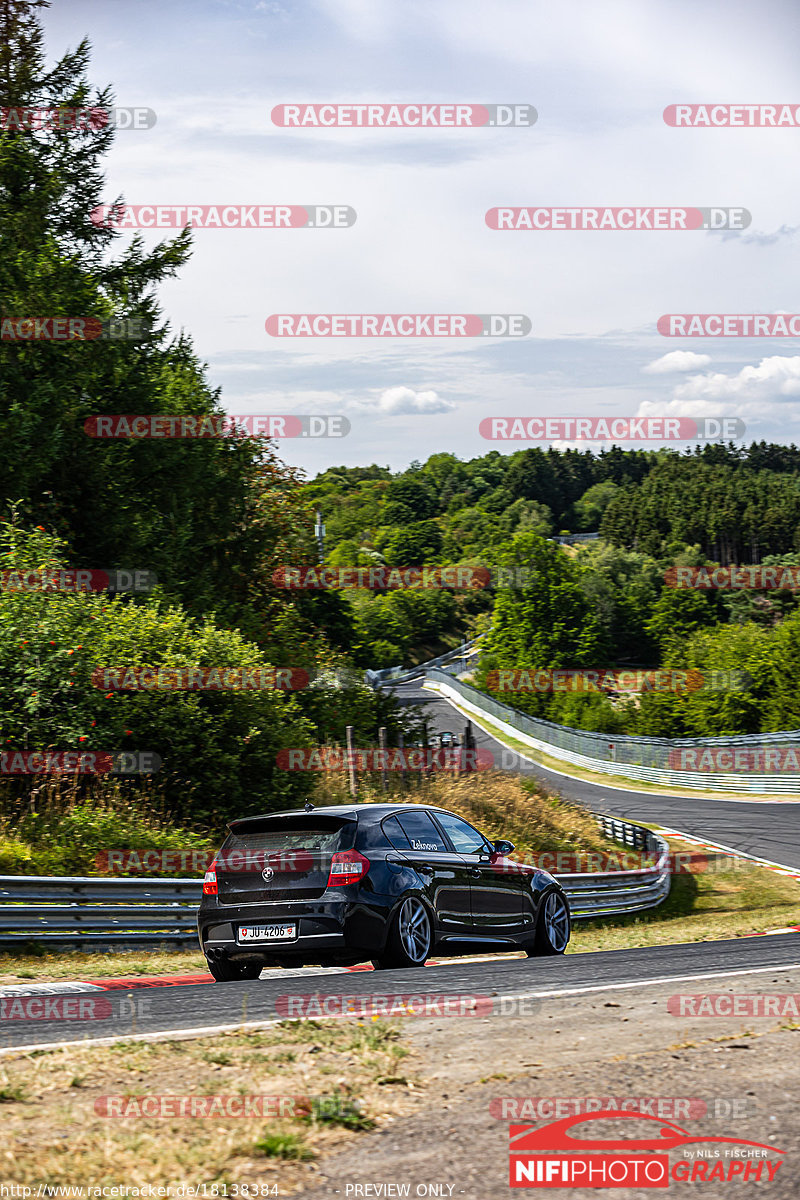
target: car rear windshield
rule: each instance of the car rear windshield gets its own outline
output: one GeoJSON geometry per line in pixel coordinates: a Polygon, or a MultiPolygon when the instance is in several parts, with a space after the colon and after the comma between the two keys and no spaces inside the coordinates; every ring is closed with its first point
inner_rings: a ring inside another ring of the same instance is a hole
{"type": "Polygon", "coordinates": [[[306,824],[300,824],[289,826],[272,827],[268,825],[251,831],[238,833],[231,832],[222,847],[223,851],[236,850],[254,850],[275,851],[304,849],[322,854],[332,853],[342,849],[352,848],[356,824],[348,822],[337,828],[322,829],[306,824]]]}

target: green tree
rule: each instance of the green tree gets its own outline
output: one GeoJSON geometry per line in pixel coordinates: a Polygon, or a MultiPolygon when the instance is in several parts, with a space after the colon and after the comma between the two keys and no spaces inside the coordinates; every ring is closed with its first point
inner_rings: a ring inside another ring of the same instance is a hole
{"type": "MultiPolygon", "coordinates": [[[[555,545],[530,532],[518,535],[498,551],[496,561],[514,585],[497,588],[492,627],[476,680],[485,687],[487,672],[497,668],[517,670],[598,665],[604,658],[602,629],[581,586],[579,568],[555,545]]],[[[518,707],[541,713],[543,701],[541,696],[520,694],[516,702],[518,707]]]]}
{"type": "Polygon", "coordinates": [[[664,661],[679,653],[687,638],[696,630],[714,625],[716,621],[716,599],[710,592],[664,587],[653,607],[651,616],[643,623],[645,631],[660,647],[664,661]]]}
{"type": "MultiPolygon", "coordinates": [[[[75,564],[99,567],[135,566],[156,571],[165,588],[196,612],[214,610],[230,619],[244,614],[243,602],[270,555],[269,522],[264,522],[265,493],[283,487],[287,475],[267,447],[251,439],[127,439],[104,441],[87,436],[83,423],[94,414],[149,413],[222,415],[218,392],[210,387],[187,336],[170,337],[156,304],[155,289],[178,272],[190,253],[189,230],[146,251],[138,235],[116,258],[111,251],[120,234],[89,217],[106,199],[100,163],[115,136],[111,125],[86,129],[25,128],[8,121],[0,132],[0,319],[40,317],[130,317],[140,320],[144,334],[139,340],[0,341],[0,470],[8,495],[20,498],[23,518],[56,530],[70,545],[75,564]]],[[[0,9],[0,108],[108,109],[112,99],[109,90],[93,93],[87,80],[89,46],[86,40],[47,68],[37,0],[3,0],[0,9]]]]}

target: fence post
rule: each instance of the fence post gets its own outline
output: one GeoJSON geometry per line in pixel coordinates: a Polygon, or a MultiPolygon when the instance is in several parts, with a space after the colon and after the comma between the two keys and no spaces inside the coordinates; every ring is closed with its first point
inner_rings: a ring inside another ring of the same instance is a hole
{"type": "Polygon", "coordinates": [[[355,801],[357,798],[357,786],[356,769],[354,745],[354,727],[349,725],[346,728],[347,759],[350,794],[355,801]]]}
{"type": "Polygon", "coordinates": [[[422,770],[420,773],[420,781],[423,776],[428,777],[432,774],[432,762],[430,754],[428,726],[428,721],[426,717],[423,721],[423,749],[424,753],[422,770]]]}
{"type": "Polygon", "coordinates": [[[387,732],[385,727],[380,727],[378,732],[379,734],[379,746],[382,754],[381,781],[382,791],[386,793],[388,784],[387,765],[386,767],[388,749],[387,738],[387,732]]]}
{"type": "Polygon", "coordinates": [[[406,772],[404,749],[404,737],[402,733],[398,733],[398,747],[400,751],[401,765],[400,773],[401,779],[401,785],[404,791],[407,789],[408,783],[406,772]]]}
{"type": "Polygon", "coordinates": [[[476,757],[476,741],[471,721],[468,720],[465,729],[465,742],[467,749],[467,762],[466,771],[473,772],[477,770],[476,757]]]}

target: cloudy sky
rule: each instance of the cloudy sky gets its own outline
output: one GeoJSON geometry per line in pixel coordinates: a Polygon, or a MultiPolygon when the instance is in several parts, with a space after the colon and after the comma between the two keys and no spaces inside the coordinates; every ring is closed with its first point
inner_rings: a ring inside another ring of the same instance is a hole
{"type": "MultiPolygon", "coordinates": [[[[347,204],[358,213],[353,227],[340,229],[197,229],[192,262],[159,294],[172,325],[190,332],[229,413],[342,413],[352,425],[344,440],[281,441],[280,454],[313,474],[331,465],[380,463],[398,469],[443,449],[468,459],[496,447],[505,453],[533,443],[489,442],[477,432],[481,419],[494,416],[734,416],[745,420],[751,438],[800,443],[800,344],[796,338],[666,338],[655,327],[662,313],[800,313],[800,128],[670,128],[661,113],[674,103],[800,104],[800,9],[791,2],[765,0],[757,6],[736,0],[604,0],[334,0],[56,0],[44,19],[51,58],[88,33],[93,45],[92,82],[113,85],[118,105],[145,105],[158,113],[154,129],[119,132],[107,165],[108,200],[121,194],[128,204],[347,204]],[[530,128],[281,129],[269,116],[278,103],[531,103],[539,118],[530,128]],[[525,313],[533,330],[523,338],[274,338],[265,333],[265,319],[276,313],[525,313]],[[713,206],[747,208],[753,221],[745,231],[496,231],[486,227],[485,212],[495,206],[713,206]]],[[[165,234],[144,233],[149,245],[165,234]]]]}

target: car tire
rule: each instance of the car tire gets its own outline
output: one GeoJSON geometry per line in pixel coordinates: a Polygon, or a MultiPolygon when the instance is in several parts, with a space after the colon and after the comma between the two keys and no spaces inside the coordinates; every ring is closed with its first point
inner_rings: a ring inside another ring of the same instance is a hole
{"type": "Polygon", "coordinates": [[[216,982],[227,982],[258,979],[263,969],[261,963],[234,963],[223,959],[215,962],[208,962],[208,969],[216,982]]]}
{"type": "Polygon", "coordinates": [[[431,919],[427,908],[417,896],[407,896],[401,903],[392,921],[384,953],[373,960],[373,964],[377,969],[422,967],[430,955],[433,939],[431,919]]]}
{"type": "Polygon", "coordinates": [[[571,926],[569,911],[566,901],[559,891],[551,890],[541,900],[533,946],[527,950],[528,957],[533,957],[564,954],[569,941],[571,926]]]}

